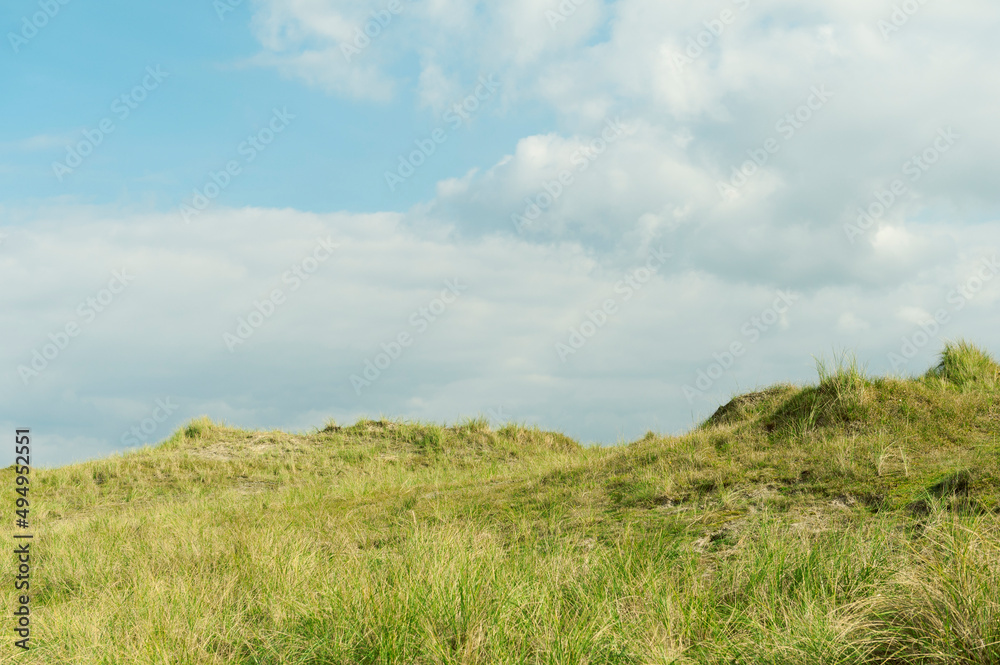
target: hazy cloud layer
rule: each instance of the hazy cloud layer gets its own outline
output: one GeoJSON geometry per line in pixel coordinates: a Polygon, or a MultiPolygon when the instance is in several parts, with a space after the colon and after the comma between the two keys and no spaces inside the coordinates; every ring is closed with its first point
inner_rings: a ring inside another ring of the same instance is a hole
{"type": "Polygon", "coordinates": [[[58,351],[37,374],[9,371],[0,398],[25,422],[47,419],[53,426],[39,438],[43,463],[90,456],[165,437],[184,420],[204,413],[239,425],[302,428],[320,425],[327,416],[348,422],[365,413],[438,420],[485,414],[553,426],[588,441],[640,436],[646,429],[682,430],[734,392],[779,380],[811,380],[812,355],[851,346],[878,371],[923,371],[945,337],[967,336],[989,343],[999,323],[1000,280],[983,271],[982,258],[1000,251],[1000,224],[964,228],[914,226],[913,236],[945,238],[951,247],[931,261],[868,280],[770,286],[741,277],[739,268],[709,261],[710,251],[687,236],[651,248],[655,254],[607,259],[573,243],[540,244],[497,234],[466,241],[450,239],[445,229],[416,233],[400,215],[315,215],[286,210],[219,210],[185,226],[176,215],[124,215],[107,209],[55,209],[26,227],[9,229],[0,253],[0,278],[29,288],[5,292],[1,316],[11,342],[2,349],[4,367],[32,368],[33,354],[58,351]],[[971,296],[911,361],[893,369],[889,357],[942,307],[952,311],[948,293],[965,284],[971,296]],[[696,388],[699,372],[712,373],[735,341],[744,345],[741,355],[692,400],[683,387],[696,388]],[[67,324],[77,324],[76,336],[62,336],[67,324]],[[409,335],[409,346],[395,346],[401,332],[409,335]],[[367,362],[384,367],[366,374],[367,362]],[[979,272],[990,279],[969,283],[979,272]]]}

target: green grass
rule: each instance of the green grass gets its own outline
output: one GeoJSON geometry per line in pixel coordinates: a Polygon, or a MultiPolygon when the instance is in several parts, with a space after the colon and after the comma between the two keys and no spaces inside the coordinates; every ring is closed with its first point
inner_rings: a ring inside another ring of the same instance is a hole
{"type": "MultiPolygon", "coordinates": [[[[510,424],[495,430],[482,418],[450,426],[365,419],[345,428],[331,421],[311,435],[245,431],[199,418],[158,446],[64,468],[31,471],[36,551],[33,563],[33,650],[21,654],[7,637],[0,646],[0,661],[31,663],[366,663],[596,663],[653,664],[996,663],[1000,661],[1000,392],[998,364],[981,350],[961,341],[944,348],[940,364],[918,378],[872,378],[848,356],[818,364],[818,385],[781,385],[735,398],[696,429],[679,437],[650,434],[627,446],[585,448],[561,434],[510,424]]],[[[6,468],[0,482],[11,488],[14,472],[6,468]]]]}

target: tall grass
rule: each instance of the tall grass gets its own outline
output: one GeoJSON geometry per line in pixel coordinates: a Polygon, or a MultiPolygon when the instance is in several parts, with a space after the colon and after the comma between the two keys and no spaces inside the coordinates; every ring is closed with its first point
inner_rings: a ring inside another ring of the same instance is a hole
{"type": "Polygon", "coordinates": [[[37,547],[32,583],[33,650],[22,654],[7,640],[0,645],[0,661],[21,663],[454,664],[683,664],[1000,663],[1000,443],[1000,413],[987,376],[992,367],[959,347],[948,347],[940,368],[914,380],[869,378],[852,358],[820,366],[818,386],[774,389],[737,399],[704,426],[680,438],[651,435],[625,447],[583,448],[564,436],[514,424],[495,429],[478,418],[452,426],[364,419],[347,428],[331,422],[309,435],[242,431],[199,419],[182,428],[163,445],[81,465],[33,472],[37,547]]]}
{"type": "Polygon", "coordinates": [[[845,351],[839,352],[834,352],[833,359],[829,361],[822,357],[815,359],[817,373],[819,378],[820,389],[827,388],[831,389],[837,399],[843,399],[859,390],[866,384],[866,369],[860,366],[855,354],[845,351]]]}
{"type": "Polygon", "coordinates": [[[964,340],[948,342],[940,355],[939,364],[927,372],[927,377],[938,379],[959,389],[976,389],[997,390],[1000,386],[1000,365],[989,354],[964,340]]]}

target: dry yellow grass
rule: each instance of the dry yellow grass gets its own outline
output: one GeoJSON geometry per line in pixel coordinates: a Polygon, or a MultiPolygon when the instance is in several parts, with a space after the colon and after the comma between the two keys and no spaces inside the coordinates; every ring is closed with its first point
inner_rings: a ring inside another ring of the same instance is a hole
{"type": "Polygon", "coordinates": [[[25,654],[4,639],[0,661],[35,664],[82,663],[490,663],[1000,663],[1000,482],[1000,397],[993,360],[968,345],[948,347],[940,367],[917,379],[870,379],[848,364],[823,372],[817,387],[784,386],[736,399],[687,436],[648,436],[628,446],[584,449],[562,435],[509,425],[495,431],[482,419],[451,427],[370,420],[304,435],[243,431],[199,419],[157,447],[64,468],[31,471],[36,557],[33,561],[33,648],[25,654]]]}

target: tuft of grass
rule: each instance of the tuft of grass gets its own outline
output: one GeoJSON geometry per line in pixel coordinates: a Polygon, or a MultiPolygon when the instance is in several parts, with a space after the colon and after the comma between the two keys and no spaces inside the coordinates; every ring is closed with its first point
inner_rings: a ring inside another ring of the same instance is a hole
{"type": "Polygon", "coordinates": [[[203,416],[189,422],[184,428],[184,437],[188,439],[200,439],[208,434],[215,426],[207,416],[203,416]]]}
{"type": "Polygon", "coordinates": [[[830,361],[821,357],[815,359],[819,382],[817,386],[804,388],[790,394],[785,392],[786,398],[771,415],[766,424],[770,431],[791,432],[800,437],[818,429],[833,427],[844,429],[854,427],[868,420],[873,406],[884,383],[880,380],[870,380],[853,355],[844,352],[830,361]]]}
{"type": "Polygon", "coordinates": [[[415,444],[417,448],[425,452],[436,452],[440,451],[443,437],[442,428],[432,426],[425,428],[420,428],[415,433],[415,444]]]}
{"type": "Polygon", "coordinates": [[[491,426],[488,418],[482,416],[474,418],[470,418],[459,424],[456,429],[461,432],[467,432],[473,434],[480,434],[489,433],[491,430],[491,426]]]}
{"type": "Polygon", "coordinates": [[[840,400],[851,398],[864,388],[867,383],[865,368],[859,366],[856,356],[852,353],[844,351],[837,355],[835,351],[833,361],[828,361],[822,357],[815,359],[820,389],[825,389],[831,392],[840,400]]]}
{"type": "Polygon", "coordinates": [[[949,384],[961,390],[997,390],[1000,385],[1000,366],[993,357],[983,350],[963,340],[948,342],[940,355],[940,363],[926,373],[925,377],[931,380],[936,379],[949,384]]]}
{"type": "Polygon", "coordinates": [[[1000,662],[1000,598],[996,593],[1000,580],[1000,541],[996,520],[983,517],[964,519],[945,513],[937,513],[917,543],[908,543],[908,564],[892,576],[885,593],[860,600],[869,617],[866,639],[873,647],[873,655],[883,656],[888,662],[962,663],[985,665],[1000,662]]]}

